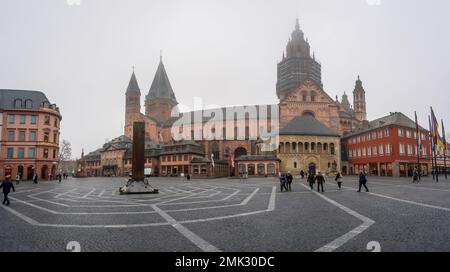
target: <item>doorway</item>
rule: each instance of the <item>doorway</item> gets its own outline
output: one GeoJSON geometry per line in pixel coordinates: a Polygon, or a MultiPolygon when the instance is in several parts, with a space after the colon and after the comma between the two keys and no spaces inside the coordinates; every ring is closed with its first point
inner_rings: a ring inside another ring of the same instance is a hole
{"type": "Polygon", "coordinates": [[[309,173],[311,173],[315,175],[316,173],[316,164],[314,163],[310,163],[308,169],[309,173]]]}

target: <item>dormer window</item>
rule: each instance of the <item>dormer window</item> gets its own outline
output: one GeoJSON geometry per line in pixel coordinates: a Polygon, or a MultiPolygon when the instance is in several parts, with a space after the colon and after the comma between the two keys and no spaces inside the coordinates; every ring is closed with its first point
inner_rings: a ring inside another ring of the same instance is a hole
{"type": "Polygon", "coordinates": [[[31,109],[33,106],[33,101],[29,99],[25,100],[25,108],[27,109],[31,109]]]}
{"type": "Polygon", "coordinates": [[[14,108],[22,108],[22,100],[20,99],[15,99],[14,102],[14,108]]]}

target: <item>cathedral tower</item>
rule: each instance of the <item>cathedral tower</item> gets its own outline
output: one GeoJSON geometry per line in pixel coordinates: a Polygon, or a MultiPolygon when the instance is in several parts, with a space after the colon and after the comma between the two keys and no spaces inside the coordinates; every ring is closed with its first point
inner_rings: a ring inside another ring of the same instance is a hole
{"type": "Polygon", "coordinates": [[[307,39],[305,40],[304,34],[300,27],[298,19],[297,18],[295,29],[292,33],[291,37],[286,47],[286,57],[283,52],[283,60],[278,64],[277,71],[277,82],[276,86],[278,99],[296,88],[306,79],[310,79],[317,83],[322,88],[321,75],[321,66],[315,59],[314,54],[311,58],[310,50],[310,46],[307,39]]]}
{"type": "Polygon", "coordinates": [[[151,118],[157,122],[161,125],[165,124],[171,117],[172,110],[178,103],[175,96],[170,83],[161,57],[160,62],[148,94],[145,101],[145,115],[151,118]]]}
{"type": "Polygon", "coordinates": [[[125,135],[131,138],[133,127],[133,123],[136,121],[140,121],[142,118],[140,110],[141,109],[140,100],[141,93],[139,88],[135,74],[133,69],[133,71],[125,96],[126,96],[125,111],[125,135]]]}
{"type": "Polygon", "coordinates": [[[351,107],[350,102],[349,102],[347,94],[344,91],[344,95],[343,93],[341,104],[342,106],[345,111],[350,111],[351,107]]]}
{"type": "Polygon", "coordinates": [[[365,91],[362,85],[362,80],[361,82],[359,75],[358,77],[353,94],[354,110],[356,119],[361,122],[367,120],[366,102],[365,95],[365,91]]]}

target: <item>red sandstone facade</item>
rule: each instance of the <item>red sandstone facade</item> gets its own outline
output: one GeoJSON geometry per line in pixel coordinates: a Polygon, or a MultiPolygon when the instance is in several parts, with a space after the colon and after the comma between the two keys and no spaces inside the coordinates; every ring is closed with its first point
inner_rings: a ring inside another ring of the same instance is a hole
{"type": "Polygon", "coordinates": [[[6,175],[11,175],[14,180],[18,174],[22,180],[31,180],[36,172],[39,179],[48,179],[50,175],[54,177],[58,172],[58,164],[60,125],[62,117],[57,106],[49,103],[47,99],[43,93],[34,91],[4,90],[0,90],[0,94],[2,94],[2,104],[0,110],[0,140],[1,145],[0,152],[0,179],[4,179],[6,175]]]}
{"type": "MultiPolygon", "coordinates": [[[[348,157],[349,164],[342,169],[344,173],[357,174],[361,171],[367,171],[370,175],[403,177],[412,176],[413,169],[418,166],[417,152],[419,152],[417,146],[417,135],[414,122],[407,117],[400,113],[392,113],[391,115],[372,122],[373,128],[367,128],[360,132],[355,132],[350,135],[345,136],[342,141],[343,145],[348,157]],[[389,119],[397,119],[390,123],[389,119]],[[382,125],[384,121],[387,125],[382,125]]],[[[431,145],[429,139],[429,132],[421,127],[419,135],[422,145],[420,160],[422,173],[426,175],[431,171],[431,162],[429,159],[431,145]]]]}

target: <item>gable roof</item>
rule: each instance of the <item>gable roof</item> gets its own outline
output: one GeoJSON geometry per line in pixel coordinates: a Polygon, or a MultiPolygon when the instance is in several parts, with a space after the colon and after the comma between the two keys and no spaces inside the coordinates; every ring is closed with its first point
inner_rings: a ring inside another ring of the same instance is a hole
{"type": "MultiPolygon", "coordinates": [[[[401,112],[391,112],[390,115],[385,116],[377,119],[370,122],[366,126],[360,127],[345,135],[346,138],[352,136],[377,129],[394,125],[407,128],[416,129],[416,125],[414,121],[401,112]]],[[[428,130],[420,126],[418,128],[422,131],[428,131],[428,130]]]]}
{"type": "Polygon", "coordinates": [[[154,78],[148,94],[146,98],[149,99],[164,98],[174,100],[176,101],[176,98],[170,83],[163,63],[161,59],[154,78]]]}
{"type": "Polygon", "coordinates": [[[320,122],[315,118],[311,116],[297,116],[284,127],[280,131],[280,135],[299,135],[322,136],[328,136],[339,137],[340,135],[336,132],[330,129],[320,122]]]}
{"type": "MultiPolygon", "coordinates": [[[[284,97],[280,102],[284,102],[290,95],[299,90],[302,86],[307,85],[311,85],[315,86],[318,90],[319,92],[323,93],[328,100],[328,103],[334,103],[335,105],[335,102],[327,92],[323,89],[322,85],[313,79],[309,78],[305,78],[307,79],[302,80],[298,86],[290,91],[286,92],[285,96],[284,97]]],[[[322,101],[315,101],[318,102],[324,102],[322,101]]]]}

